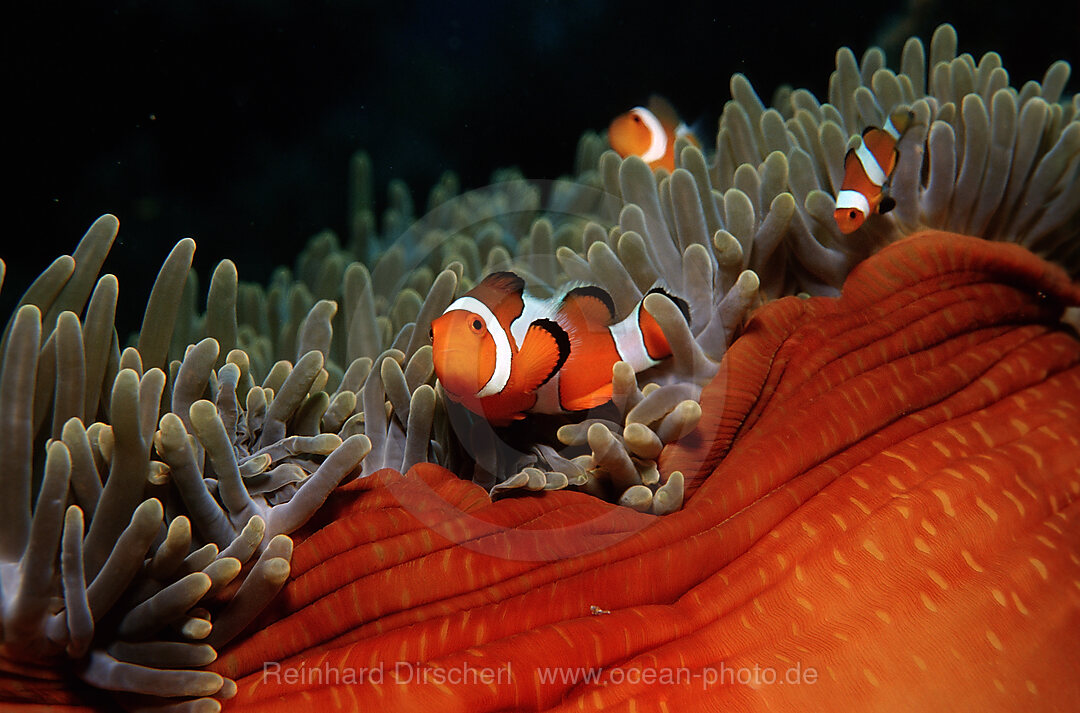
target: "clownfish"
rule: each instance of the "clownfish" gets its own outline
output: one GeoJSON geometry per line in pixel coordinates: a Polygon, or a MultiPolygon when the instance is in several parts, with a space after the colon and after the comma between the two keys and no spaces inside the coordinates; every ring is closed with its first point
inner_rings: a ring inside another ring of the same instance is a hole
{"type": "Polygon", "coordinates": [[[638,106],[615,118],[609,126],[608,139],[612,148],[622,157],[633,155],[640,156],[652,168],[662,167],[670,172],[674,170],[674,146],[677,138],[685,136],[696,146],[701,145],[690,128],[680,120],[672,106],[663,98],[655,95],[650,98],[647,107],[638,106]]]}
{"type": "Polygon", "coordinates": [[[861,146],[849,150],[845,157],[843,182],[836,199],[835,219],[842,233],[847,234],[857,230],[873,212],[887,213],[895,207],[895,201],[887,193],[887,187],[899,158],[897,143],[912,121],[913,115],[910,111],[898,111],[889,117],[883,128],[867,127],[863,132],[861,146]]]}
{"type": "MultiPolygon", "coordinates": [[[[489,275],[463,296],[451,303],[431,325],[432,354],[435,373],[448,397],[499,427],[524,418],[527,412],[552,414],[583,410],[604,404],[612,398],[612,368],[617,361],[627,361],[636,372],[652,367],[671,354],[671,349],[657,321],[639,303],[627,317],[616,322],[613,298],[601,287],[590,285],[577,285],[551,298],[539,298],[524,292],[524,280],[512,272],[497,272],[489,275]]],[[[685,317],[688,313],[685,302],[659,288],[653,288],[674,300],[685,317]]]]}

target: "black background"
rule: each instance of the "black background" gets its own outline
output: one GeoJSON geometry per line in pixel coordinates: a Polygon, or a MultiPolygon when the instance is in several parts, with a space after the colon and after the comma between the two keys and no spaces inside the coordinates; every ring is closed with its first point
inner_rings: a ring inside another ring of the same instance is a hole
{"type": "Polygon", "coordinates": [[[494,168],[517,165],[531,178],[553,178],[572,170],[576,141],[584,129],[604,129],[612,117],[658,92],[669,97],[685,118],[711,132],[728,94],[730,73],[745,72],[767,104],[775,87],[784,82],[824,95],[836,48],[883,44],[895,68],[900,45],[893,40],[916,32],[926,40],[939,21],[956,25],[961,52],[999,51],[1014,87],[1041,75],[1056,58],[1076,63],[1080,5],[1076,0],[1044,3],[912,2],[893,5],[841,1],[824,4],[627,2],[348,2],[344,0],[195,2],[129,0],[109,3],[21,2],[4,12],[5,159],[9,181],[0,255],[8,264],[0,314],[7,314],[24,287],[57,255],[70,251],[93,218],[107,211],[119,215],[122,230],[105,269],[120,275],[121,306],[139,314],[159,264],[177,239],[193,236],[198,244],[196,263],[203,285],[216,261],[231,256],[245,280],[264,281],[274,265],[290,263],[309,236],[326,227],[345,234],[347,165],[351,153],[363,147],[373,156],[381,201],[388,178],[404,178],[421,207],[432,183],[448,168],[459,172],[464,187],[482,186],[494,168]]]}

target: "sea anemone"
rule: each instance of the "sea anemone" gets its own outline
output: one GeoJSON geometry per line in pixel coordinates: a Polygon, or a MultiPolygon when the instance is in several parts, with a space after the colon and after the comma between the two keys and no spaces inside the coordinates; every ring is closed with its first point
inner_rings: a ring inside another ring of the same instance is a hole
{"type": "Polygon", "coordinates": [[[751,198],[761,223],[770,215],[775,185],[790,192],[797,215],[786,243],[796,275],[811,275],[801,289],[839,287],[854,262],[879,246],[928,227],[1001,240],[1021,239],[1024,246],[1077,272],[1076,238],[1080,161],[1080,103],[1058,103],[1071,69],[1065,61],[1052,63],[1041,83],[1030,81],[1018,89],[1011,87],[999,55],[990,51],[977,62],[968,54],[957,55],[957,35],[949,24],[935,30],[928,53],[916,37],[904,44],[899,73],[885,67],[883,51],[871,47],[859,63],[847,47],[838,51],[825,105],[806,90],[779,90],[773,108],[766,109],[744,76],[736,74],[731,79],[732,100],[725,106],[717,139],[717,151],[709,177],[723,195],[735,187],[751,198]],[[914,124],[899,143],[900,161],[891,184],[897,208],[889,215],[871,220],[854,237],[841,236],[832,217],[833,197],[840,187],[846,150],[865,126],[881,126],[885,118],[900,107],[914,111],[914,124]]]}
{"type": "Polygon", "coordinates": [[[944,681],[962,680],[963,650],[1003,656],[972,695],[988,707],[1050,706],[1075,694],[1076,660],[1034,671],[1032,646],[1064,645],[1078,621],[1075,505],[1080,346],[1061,318],[1080,296],[1070,277],[1080,272],[1080,102],[1059,102],[1069,66],[1054,63],[1042,81],[1013,89],[997,55],[957,57],[955,31],[939,27],[927,52],[912,38],[894,74],[874,48],[860,62],[842,48],[824,105],[805,90],[782,90],[767,110],[742,75],[733,76],[713,155],[680,141],[672,174],[607,150],[596,133],[581,138],[574,176],[543,185],[506,170],[489,188],[462,193],[452,174],[439,181],[419,218],[405,185],[392,181],[382,221],[375,220],[370,161],[360,153],[352,165],[351,234],[345,245],[329,232],[318,236],[265,286],[240,283],[232,261],[217,265],[200,314],[191,240],[179,241],[165,261],[129,347],[116,331],[117,279],[98,275],[119,227],[111,215],[96,220],[72,255],[58,258],[28,289],[3,335],[0,452],[6,497],[0,503],[0,698],[10,702],[77,704],[101,688],[129,707],[217,708],[323,706],[346,696],[390,709],[456,704],[469,710],[612,706],[669,695],[676,705],[805,708],[836,701],[881,708],[916,688],[913,706],[954,700],[944,681]],[[688,302],[689,320],[661,293],[644,298],[673,347],[672,359],[640,375],[616,363],[611,404],[571,418],[498,431],[448,402],[434,377],[427,328],[452,300],[491,270],[510,268],[540,292],[577,279],[604,286],[622,317],[659,281],[688,302]],[[850,139],[899,107],[915,113],[892,182],[897,209],[843,238],[831,217],[850,139]],[[817,665],[824,685],[778,687],[652,688],[624,672],[682,668],[701,677],[721,663],[753,663],[817,665]],[[400,670],[380,681],[267,680],[264,663],[297,669],[386,671],[404,660],[412,673],[513,665],[520,677],[488,686],[404,680],[400,670]],[[572,663],[623,670],[623,680],[536,682],[533,670],[572,663]],[[918,638],[936,635],[952,643],[951,659],[918,638]]]}
{"type": "Polygon", "coordinates": [[[5,699],[69,703],[74,680],[115,693],[128,705],[160,705],[151,699],[189,699],[213,707],[236,690],[230,680],[201,669],[216,658],[216,651],[239,633],[278,592],[288,576],[293,542],[285,535],[305,522],[340,481],[354,471],[371,446],[363,434],[342,438],[307,434],[312,401],[322,403],[326,394],[308,395],[321,372],[321,354],[311,351],[292,370],[287,363],[273,373],[272,387],[253,386],[243,353],[230,354],[228,363],[213,372],[219,345],[210,337],[190,347],[183,360],[161,370],[195,243],[181,240],[166,260],[150,297],[138,345],[120,352],[114,325],[118,283],[113,276],[96,277],[117,233],[117,219],[107,215],[94,223],[72,255],[59,258],[30,286],[5,332],[0,408],[5,424],[0,450],[4,466],[2,593],[5,699]],[[238,407],[238,399],[246,395],[247,410],[238,407]]]}

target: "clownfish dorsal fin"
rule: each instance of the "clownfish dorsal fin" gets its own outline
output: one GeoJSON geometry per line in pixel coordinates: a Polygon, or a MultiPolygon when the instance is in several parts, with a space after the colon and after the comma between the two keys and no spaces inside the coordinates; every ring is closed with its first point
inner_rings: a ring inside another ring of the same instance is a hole
{"type": "Polygon", "coordinates": [[[523,279],[514,273],[506,271],[502,271],[492,273],[484,277],[476,288],[482,287],[502,293],[515,293],[523,291],[525,283],[523,279]]]}
{"type": "Polygon", "coordinates": [[[691,318],[689,305],[684,299],[671,293],[664,285],[658,284],[649,289],[644,296],[646,297],[650,294],[656,293],[661,294],[673,302],[682,314],[689,325],[691,318]]]}
{"type": "Polygon", "coordinates": [[[682,122],[671,103],[666,99],[660,95],[652,94],[648,100],[647,107],[668,130],[673,130],[682,122]]]}
{"type": "Polygon", "coordinates": [[[850,148],[845,155],[844,162],[844,168],[846,172],[853,161],[856,162],[858,161],[857,152],[857,148],[850,148]]]}
{"type": "MultiPolygon", "coordinates": [[[[638,316],[638,323],[646,353],[651,359],[659,360],[671,355],[671,348],[661,327],[654,317],[644,309],[644,298],[638,316]]],[[[679,310],[689,326],[691,319],[689,305],[684,299],[674,295],[661,285],[657,285],[650,289],[645,296],[655,293],[660,294],[672,301],[679,310]]]]}
{"type": "Polygon", "coordinates": [[[531,324],[514,359],[512,378],[515,388],[527,393],[535,390],[548,381],[562,366],[569,356],[571,347],[568,335],[556,322],[546,319],[538,319],[531,324]]]}
{"type": "Polygon", "coordinates": [[[496,272],[488,275],[466,294],[477,299],[489,308],[504,328],[522,311],[523,306],[524,280],[513,272],[496,272]]]}
{"type": "Polygon", "coordinates": [[[615,307],[614,302],[609,293],[601,287],[593,285],[581,285],[570,290],[564,295],[561,301],[561,306],[568,312],[580,312],[587,322],[607,326],[615,320],[615,307]]]}
{"type": "Polygon", "coordinates": [[[898,135],[903,135],[914,121],[914,112],[909,109],[903,109],[895,111],[889,115],[888,120],[898,135]]]}

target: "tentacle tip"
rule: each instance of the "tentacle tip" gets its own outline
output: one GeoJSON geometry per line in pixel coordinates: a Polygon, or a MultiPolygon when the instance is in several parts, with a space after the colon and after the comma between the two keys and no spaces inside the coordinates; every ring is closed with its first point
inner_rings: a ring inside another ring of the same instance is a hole
{"type": "Polygon", "coordinates": [[[756,272],[749,270],[744,270],[738,277],[736,284],[742,293],[747,296],[752,296],[757,292],[760,286],[760,279],[756,272]]]}

